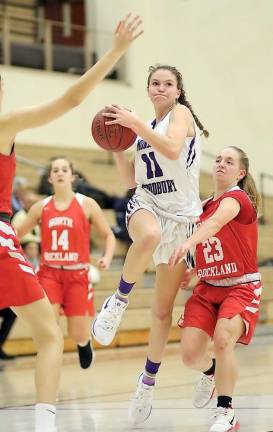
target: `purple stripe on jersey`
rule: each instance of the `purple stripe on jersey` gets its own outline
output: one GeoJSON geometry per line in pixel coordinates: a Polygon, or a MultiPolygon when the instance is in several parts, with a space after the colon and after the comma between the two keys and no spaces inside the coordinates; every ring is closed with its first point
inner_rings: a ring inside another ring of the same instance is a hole
{"type": "Polygon", "coordinates": [[[187,166],[189,162],[191,157],[192,151],[194,150],[195,138],[196,137],[194,137],[191,142],[189,146],[189,148],[187,160],[187,166]]]}
{"type": "Polygon", "coordinates": [[[191,168],[190,167],[193,163],[195,159],[196,155],[196,152],[194,148],[194,153],[192,157],[191,161],[188,165],[187,168],[191,168]]]}
{"type": "Polygon", "coordinates": [[[191,142],[189,148],[189,150],[187,160],[187,170],[192,165],[194,161],[196,156],[195,143],[195,137],[194,137],[191,142]]]}

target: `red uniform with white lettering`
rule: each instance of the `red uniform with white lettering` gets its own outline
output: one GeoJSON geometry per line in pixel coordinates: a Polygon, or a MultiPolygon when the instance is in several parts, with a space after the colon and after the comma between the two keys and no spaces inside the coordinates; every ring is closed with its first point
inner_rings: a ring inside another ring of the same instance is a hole
{"type": "Polygon", "coordinates": [[[45,297],[44,291],[40,285],[31,265],[27,260],[18,240],[15,233],[14,229],[8,221],[8,217],[12,215],[11,202],[12,186],[15,173],[16,164],[14,147],[10,155],[4,155],[0,153],[0,167],[1,171],[0,182],[0,276],[0,308],[5,308],[11,306],[23,306],[45,297]]]}
{"type": "Polygon", "coordinates": [[[215,235],[196,247],[196,262],[197,274],[200,280],[195,288],[192,296],[185,305],[184,319],[181,320],[182,327],[196,327],[206,331],[212,338],[216,323],[218,318],[231,318],[240,313],[246,326],[246,332],[239,341],[246,344],[251,340],[258,317],[261,291],[261,280],[257,264],[257,239],[258,235],[257,214],[247,194],[237,186],[215,200],[210,199],[205,202],[200,220],[200,224],[214,214],[223,199],[230,197],[238,201],[240,205],[240,210],[237,216],[227,224],[215,235]]]}
{"type": "Polygon", "coordinates": [[[84,212],[82,207],[85,196],[80,194],[75,194],[68,208],[61,211],[56,209],[53,196],[48,197],[44,201],[41,218],[41,267],[38,273],[39,279],[51,303],[60,304],[63,308],[65,315],[70,316],[94,315],[93,292],[92,286],[88,280],[88,274],[90,255],[90,224],[84,212]]]}
{"type": "Polygon", "coordinates": [[[238,188],[225,193],[222,197],[217,200],[210,199],[204,204],[203,213],[200,218],[201,223],[213,214],[217,209],[220,203],[224,198],[229,197],[236,199],[240,203],[241,209],[237,217],[224,226],[217,234],[201,244],[197,245],[196,252],[196,258],[197,274],[200,280],[216,280],[250,274],[258,272],[257,261],[257,241],[258,233],[256,212],[249,198],[246,193],[238,188]]]}
{"type": "Polygon", "coordinates": [[[85,196],[80,194],[75,194],[75,196],[66,210],[62,211],[56,209],[53,196],[51,196],[45,199],[41,217],[41,264],[52,265],[61,265],[88,264],[90,252],[90,225],[83,211],[82,206],[85,196]]]}

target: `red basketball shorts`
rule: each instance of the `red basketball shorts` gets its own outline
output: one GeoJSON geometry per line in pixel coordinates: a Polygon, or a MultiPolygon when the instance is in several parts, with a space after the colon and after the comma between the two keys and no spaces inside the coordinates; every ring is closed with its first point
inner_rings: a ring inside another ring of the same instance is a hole
{"type": "Polygon", "coordinates": [[[223,318],[230,319],[237,315],[241,316],[245,324],[245,334],[237,341],[246,345],[251,341],[259,315],[259,310],[260,298],[262,290],[261,282],[256,282],[228,287],[216,287],[200,281],[195,288],[192,295],[185,304],[184,316],[179,320],[179,326],[183,328],[188,327],[193,327],[202,329],[212,338],[214,333],[215,327],[218,319],[223,318]]]}
{"type": "Polygon", "coordinates": [[[65,315],[69,317],[72,316],[81,316],[90,315],[92,318],[95,314],[94,301],[94,293],[92,285],[88,279],[88,270],[84,269],[76,270],[66,270],[53,268],[43,265],[39,270],[37,274],[40,282],[48,297],[51,303],[61,305],[65,315]]]}
{"type": "Polygon", "coordinates": [[[23,306],[32,303],[45,297],[45,294],[31,265],[27,260],[18,240],[16,237],[13,227],[8,223],[0,221],[0,308],[3,308],[15,306],[23,306]]]}

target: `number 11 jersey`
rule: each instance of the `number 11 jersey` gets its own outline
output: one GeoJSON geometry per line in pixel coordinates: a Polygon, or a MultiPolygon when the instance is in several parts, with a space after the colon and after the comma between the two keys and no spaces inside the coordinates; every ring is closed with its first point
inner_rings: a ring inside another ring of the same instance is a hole
{"type": "MultiPolygon", "coordinates": [[[[137,185],[136,195],[145,198],[149,197],[149,201],[152,201],[155,210],[161,213],[170,214],[176,217],[182,216],[189,217],[198,217],[201,213],[201,204],[199,196],[199,183],[200,167],[201,141],[198,129],[195,124],[195,129],[196,133],[195,137],[187,137],[183,143],[178,160],[171,160],[161,154],[140,137],[136,140],[135,147],[135,178],[137,185]]],[[[157,125],[154,120],[151,125],[155,132],[163,135],[167,134],[170,121],[171,111],[157,125]]]]}

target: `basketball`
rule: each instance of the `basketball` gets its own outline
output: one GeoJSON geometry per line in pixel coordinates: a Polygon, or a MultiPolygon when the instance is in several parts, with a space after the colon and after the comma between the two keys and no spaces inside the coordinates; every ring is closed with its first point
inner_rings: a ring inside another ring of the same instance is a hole
{"type": "Polygon", "coordinates": [[[135,141],[137,136],[134,131],[126,127],[122,126],[118,124],[106,125],[105,122],[113,119],[109,117],[104,117],[102,114],[105,112],[109,112],[109,109],[102,109],[97,113],[93,119],[91,128],[92,134],[94,140],[98,145],[104,149],[109,151],[116,152],[122,151],[128,149],[135,141]]]}

